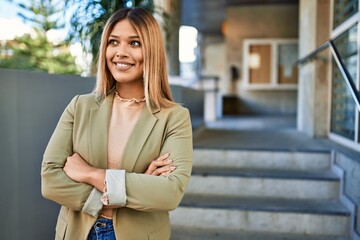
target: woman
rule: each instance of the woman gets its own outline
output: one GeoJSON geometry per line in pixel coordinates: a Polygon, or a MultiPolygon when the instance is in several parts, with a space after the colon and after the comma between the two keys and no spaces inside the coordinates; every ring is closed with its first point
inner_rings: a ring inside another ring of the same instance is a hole
{"type": "Polygon", "coordinates": [[[56,227],[56,239],[119,239],[130,240],[153,239],[159,240],[170,239],[170,227],[168,211],[175,209],[181,201],[191,173],[192,159],[192,134],[189,114],[188,110],[173,102],[168,82],[162,36],[157,22],[151,15],[141,8],[118,10],[108,20],[103,31],[100,48],[97,79],[94,93],[75,97],[64,111],[45,151],[42,166],[42,192],[43,196],[62,205],[56,227]]]}

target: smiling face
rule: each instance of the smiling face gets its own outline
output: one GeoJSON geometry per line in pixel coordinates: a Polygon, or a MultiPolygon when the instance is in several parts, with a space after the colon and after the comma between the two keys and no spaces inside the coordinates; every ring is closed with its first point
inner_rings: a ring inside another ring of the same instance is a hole
{"type": "Polygon", "coordinates": [[[120,86],[136,86],[140,90],[139,88],[143,89],[143,57],[142,48],[139,35],[138,34],[130,22],[126,19],[118,21],[110,33],[108,38],[106,50],[106,60],[107,66],[113,77],[116,81],[117,89],[119,85],[120,86]]]}

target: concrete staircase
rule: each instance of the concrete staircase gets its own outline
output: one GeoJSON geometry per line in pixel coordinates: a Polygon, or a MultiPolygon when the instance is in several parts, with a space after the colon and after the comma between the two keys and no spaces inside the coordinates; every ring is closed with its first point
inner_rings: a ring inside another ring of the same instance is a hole
{"type": "Polygon", "coordinates": [[[350,239],[350,213],[339,200],[340,186],[340,180],[331,170],[331,158],[329,152],[291,152],[199,149],[194,150],[194,164],[192,177],[185,196],[179,208],[170,213],[172,228],[172,240],[208,240],[219,239],[224,240],[237,239],[255,240],[262,239],[271,240],[280,239],[295,240],[302,239],[307,240],[314,239],[321,240],[350,239]]]}

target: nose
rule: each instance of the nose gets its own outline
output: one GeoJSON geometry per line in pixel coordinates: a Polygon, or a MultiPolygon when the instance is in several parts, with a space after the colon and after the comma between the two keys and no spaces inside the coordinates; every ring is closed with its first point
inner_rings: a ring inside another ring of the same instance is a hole
{"type": "Polygon", "coordinates": [[[126,46],[124,45],[126,44],[119,44],[116,50],[116,57],[124,57],[128,56],[128,50],[126,46]]]}

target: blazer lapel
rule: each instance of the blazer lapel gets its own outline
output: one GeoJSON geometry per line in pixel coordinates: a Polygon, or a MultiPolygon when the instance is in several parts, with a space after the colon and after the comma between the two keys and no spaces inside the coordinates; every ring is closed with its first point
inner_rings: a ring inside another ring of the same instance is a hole
{"type": "Polygon", "coordinates": [[[113,101],[114,97],[114,93],[112,92],[102,101],[97,102],[97,105],[90,109],[89,120],[90,127],[89,140],[89,150],[90,154],[91,162],[96,164],[96,167],[107,169],[108,149],[108,135],[110,119],[112,108],[113,101]]]}
{"type": "MultiPolygon", "coordinates": [[[[141,113],[137,122],[129,138],[124,151],[123,156],[122,168],[129,172],[132,172],[135,164],[143,147],[151,132],[154,126],[157,121],[157,119],[151,112],[148,107],[144,106],[144,108],[141,113]]],[[[157,111],[159,110],[155,110],[154,113],[157,111]]]]}

